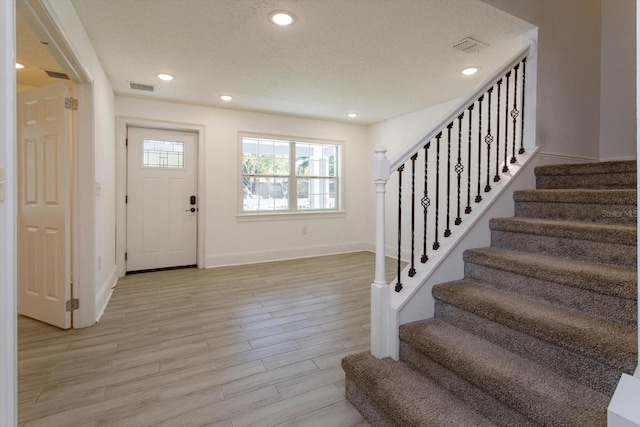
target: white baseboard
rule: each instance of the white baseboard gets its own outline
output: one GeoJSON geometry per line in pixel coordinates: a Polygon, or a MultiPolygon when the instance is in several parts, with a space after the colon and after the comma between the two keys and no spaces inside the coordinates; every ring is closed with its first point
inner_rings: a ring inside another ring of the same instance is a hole
{"type": "Polygon", "coordinates": [[[96,316],[95,322],[98,322],[104,313],[112,295],[114,289],[117,284],[118,278],[117,266],[114,265],[110,273],[107,278],[103,283],[100,288],[96,296],[95,306],[95,310],[96,316]]]}
{"type": "Polygon", "coordinates": [[[369,251],[371,245],[366,242],[354,242],[354,243],[296,248],[281,249],[228,254],[207,256],[205,268],[214,268],[218,267],[249,264],[276,261],[305,258],[311,257],[363,251],[369,251]]]}
{"type": "Polygon", "coordinates": [[[538,154],[538,164],[547,164],[546,160],[549,160],[549,164],[575,163],[586,163],[599,162],[601,159],[587,157],[568,155],[563,154],[540,151],[538,154]]]}

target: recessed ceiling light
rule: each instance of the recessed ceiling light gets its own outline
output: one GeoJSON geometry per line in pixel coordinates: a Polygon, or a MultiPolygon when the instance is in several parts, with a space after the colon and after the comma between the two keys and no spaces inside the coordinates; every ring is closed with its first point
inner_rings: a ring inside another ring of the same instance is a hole
{"type": "Polygon", "coordinates": [[[351,112],[353,113],[349,113],[346,115],[350,118],[354,118],[358,117],[358,113],[357,113],[351,112]]]}
{"type": "Polygon", "coordinates": [[[470,67],[462,70],[461,73],[465,75],[472,75],[478,72],[479,69],[476,67],[470,67]]]}
{"type": "Polygon", "coordinates": [[[293,24],[295,20],[293,15],[289,12],[285,11],[278,11],[272,12],[269,16],[269,20],[273,23],[280,26],[287,26],[293,24]]]}
{"type": "Polygon", "coordinates": [[[23,64],[19,63],[15,63],[15,68],[18,69],[23,69],[26,67],[23,64]]]}
{"type": "Polygon", "coordinates": [[[232,96],[228,95],[222,95],[221,94],[220,99],[227,102],[232,100],[233,98],[232,96]]]}
{"type": "Polygon", "coordinates": [[[160,73],[156,75],[158,76],[157,77],[164,81],[170,81],[174,79],[175,78],[173,75],[164,73],[160,73]]]}

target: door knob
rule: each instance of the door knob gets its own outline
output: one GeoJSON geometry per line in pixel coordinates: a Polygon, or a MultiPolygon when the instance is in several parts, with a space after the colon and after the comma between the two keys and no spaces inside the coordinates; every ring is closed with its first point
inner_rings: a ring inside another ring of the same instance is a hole
{"type": "Polygon", "coordinates": [[[196,208],[194,207],[191,208],[184,211],[187,212],[195,212],[196,210],[196,208]]]}

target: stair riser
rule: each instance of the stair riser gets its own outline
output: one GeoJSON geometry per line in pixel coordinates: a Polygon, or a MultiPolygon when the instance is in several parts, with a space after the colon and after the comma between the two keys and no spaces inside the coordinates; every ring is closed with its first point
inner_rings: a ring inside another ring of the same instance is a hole
{"type": "Polygon", "coordinates": [[[365,393],[363,392],[355,381],[348,377],[345,380],[345,396],[372,426],[381,427],[398,427],[385,413],[378,409],[378,405],[365,393]]]}
{"type": "Polygon", "coordinates": [[[482,265],[466,262],[465,267],[465,278],[483,282],[500,289],[506,290],[533,297],[539,300],[548,302],[555,305],[568,307],[589,314],[601,317],[626,326],[637,326],[637,305],[635,301],[597,293],[592,291],[530,277],[482,265]]]}
{"type": "Polygon", "coordinates": [[[401,339],[400,344],[400,360],[406,363],[415,370],[428,377],[461,399],[477,412],[483,415],[498,426],[509,427],[513,426],[534,427],[540,425],[491,395],[489,390],[485,390],[473,384],[452,372],[406,342],[401,339]]]}
{"type": "Polygon", "coordinates": [[[538,218],[542,219],[579,221],[605,224],[635,225],[637,221],[637,212],[636,205],[612,204],[588,204],[521,201],[515,203],[515,216],[519,217],[538,218]]]}
{"type": "Polygon", "coordinates": [[[543,254],[581,261],[632,266],[637,266],[636,248],[632,246],[612,243],[582,240],[551,236],[521,233],[498,230],[491,230],[491,245],[500,248],[543,254]]]}
{"type": "Polygon", "coordinates": [[[572,174],[568,175],[540,175],[536,176],[536,188],[539,189],[636,189],[636,173],[612,173],[610,174],[584,174],[576,175],[572,174]]]}
{"type": "Polygon", "coordinates": [[[610,396],[614,391],[620,376],[618,368],[613,368],[583,355],[572,352],[564,348],[507,327],[503,325],[443,302],[436,300],[435,309],[436,316],[459,328],[503,347],[512,352],[537,363],[551,370],[610,396]]]}

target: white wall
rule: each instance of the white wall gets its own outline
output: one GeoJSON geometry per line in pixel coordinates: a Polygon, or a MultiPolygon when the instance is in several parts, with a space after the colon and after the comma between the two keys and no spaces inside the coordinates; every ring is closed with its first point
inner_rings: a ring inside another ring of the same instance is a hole
{"type": "Polygon", "coordinates": [[[15,2],[3,1],[0,5],[0,134],[0,168],[5,171],[6,182],[0,184],[0,191],[4,194],[0,201],[0,349],[0,427],[12,427],[17,425],[17,338],[16,333],[17,311],[16,248],[16,182],[17,174],[15,168],[16,162],[16,90],[15,65],[16,56],[15,41],[15,2]]]}
{"type": "Polygon", "coordinates": [[[176,123],[177,128],[184,124],[204,126],[204,160],[205,190],[199,189],[201,199],[205,204],[205,266],[210,267],[304,257],[370,249],[374,238],[364,219],[370,216],[374,189],[370,173],[372,154],[367,143],[367,130],[364,126],[210,107],[146,100],[117,96],[115,105],[117,116],[176,123]],[[238,217],[239,177],[239,149],[238,132],[249,132],[344,141],[345,183],[344,214],[327,217],[308,215],[292,215],[265,220],[238,217]],[[303,227],[308,231],[303,235],[303,227]]]}
{"type": "Polygon", "coordinates": [[[116,281],[115,251],[115,182],[115,125],[114,94],[110,83],[70,0],[47,0],[46,5],[74,53],[93,80],[93,84],[88,95],[84,97],[86,115],[82,116],[80,149],[76,153],[80,158],[80,166],[76,173],[76,183],[79,187],[80,209],[77,215],[80,222],[77,239],[81,240],[77,262],[85,268],[83,276],[75,280],[81,288],[82,300],[95,302],[91,308],[81,304],[82,326],[89,326],[96,320],[108,299],[108,293],[116,281]],[[99,195],[95,193],[96,182],[101,186],[99,195]]]}
{"type": "Polygon", "coordinates": [[[601,76],[600,133],[600,160],[607,160],[636,158],[636,130],[635,126],[636,108],[635,98],[636,88],[635,76],[636,72],[636,46],[635,37],[636,19],[635,0],[602,0],[602,35],[601,76]]]}
{"type": "Polygon", "coordinates": [[[601,58],[600,53],[601,36],[600,1],[568,0],[483,0],[484,2],[538,26],[539,30],[537,116],[537,141],[542,151],[595,160],[599,159],[601,58]]]}

